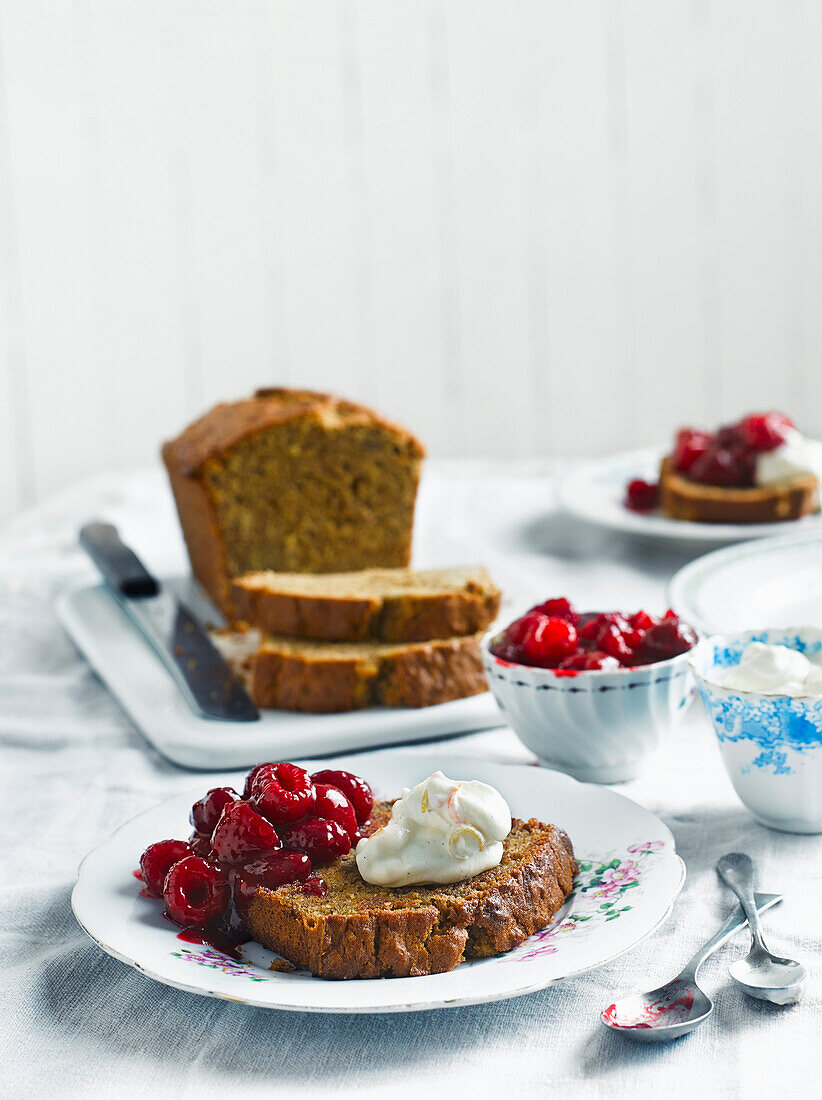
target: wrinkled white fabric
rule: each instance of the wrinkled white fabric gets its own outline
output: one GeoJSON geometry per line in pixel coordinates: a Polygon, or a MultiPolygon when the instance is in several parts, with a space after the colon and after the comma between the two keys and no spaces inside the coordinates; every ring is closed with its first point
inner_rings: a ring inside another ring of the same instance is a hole
{"type": "MultiPolygon", "coordinates": [[[[0,535],[0,777],[3,813],[0,846],[0,1096],[20,1097],[382,1097],[691,1097],[800,1096],[812,1091],[822,1072],[821,974],[822,838],[782,835],[757,825],[736,798],[722,767],[707,720],[698,703],[643,777],[618,789],[661,815],[673,830],[689,875],[669,921],[626,956],[590,974],[524,998],[493,1004],[409,1015],[335,1016],[277,1013],[191,995],[157,984],[105,955],[79,930],[68,903],[79,860],[126,818],[198,782],[195,776],[163,760],[131,725],[57,624],[52,601],[65,586],[90,582],[96,575],[75,544],[78,525],[93,517],[109,518],[155,570],[180,566],[182,550],[171,504],[160,470],[93,478],[17,519],[0,535]],[[726,967],[746,946],[742,935],[705,965],[703,985],[716,999],[714,1018],[693,1035],[672,1046],[637,1046],[602,1029],[597,1012],[615,997],[651,987],[672,975],[727,914],[732,902],[713,871],[717,857],[731,850],[746,850],[758,861],[762,889],[785,892],[788,900],[765,918],[772,945],[806,962],[816,980],[802,1005],[784,1010],[743,999],[729,984],[726,967]]],[[[688,557],[670,545],[646,543],[590,527],[554,513],[552,483],[544,467],[480,462],[430,465],[423,485],[416,548],[420,565],[484,561],[507,594],[510,613],[546,596],[564,594],[591,608],[663,608],[665,581],[688,557]]],[[[511,763],[532,760],[512,732],[502,729],[436,743],[443,750],[511,763]]]]}

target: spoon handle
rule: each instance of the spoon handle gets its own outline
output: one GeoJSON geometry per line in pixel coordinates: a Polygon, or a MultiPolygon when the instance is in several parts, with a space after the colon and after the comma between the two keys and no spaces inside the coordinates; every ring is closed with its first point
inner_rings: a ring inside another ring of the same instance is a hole
{"type": "MultiPolygon", "coordinates": [[[[741,906],[737,905],[720,928],[694,955],[686,964],[677,978],[695,981],[698,970],[702,963],[738,931],[748,923],[748,919],[741,906]]],[[[777,894],[756,893],[755,898],[758,912],[763,912],[782,901],[784,896],[777,894]]]]}
{"type": "Polygon", "coordinates": [[[731,853],[721,857],[717,864],[717,871],[723,880],[736,895],[746,915],[754,943],[762,952],[769,953],[763,939],[761,923],[758,915],[754,898],[755,874],[753,863],[749,856],[743,853],[731,853]]]}

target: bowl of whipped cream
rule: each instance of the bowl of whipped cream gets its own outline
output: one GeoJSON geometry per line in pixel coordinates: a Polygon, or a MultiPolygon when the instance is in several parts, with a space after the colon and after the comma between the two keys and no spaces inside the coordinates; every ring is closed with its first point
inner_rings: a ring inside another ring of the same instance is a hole
{"type": "Polygon", "coordinates": [[[763,629],[709,637],[692,650],[689,659],[701,695],[715,731],[726,770],[739,798],[762,824],[775,829],[798,833],[822,833],[822,629],[813,627],[763,629]]]}

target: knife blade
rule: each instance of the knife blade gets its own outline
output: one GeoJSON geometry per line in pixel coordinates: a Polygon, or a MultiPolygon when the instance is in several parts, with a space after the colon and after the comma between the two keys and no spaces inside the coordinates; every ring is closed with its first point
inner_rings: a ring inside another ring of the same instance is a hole
{"type": "Polygon", "coordinates": [[[102,522],[92,522],[82,527],[79,537],[80,544],[101,572],[107,586],[131,620],[155,650],[171,674],[194,713],[208,719],[245,722],[259,720],[260,716],[240,680],[212,642],[206,629],[186,605],[161,585],[148,571],[134,552],[123,542],[115,526],[102,522]]]}

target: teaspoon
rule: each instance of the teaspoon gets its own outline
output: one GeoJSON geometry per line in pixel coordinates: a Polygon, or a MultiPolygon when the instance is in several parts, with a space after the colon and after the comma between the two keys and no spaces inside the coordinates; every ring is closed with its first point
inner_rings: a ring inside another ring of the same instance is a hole
{"type": "Polygon", "coordinates": [[[777,956],[770,952],[764,942],[761,925],[754,901],[755,871],[750,857],[742,853],[732,853],[721,857],[716,866],[720,876],[736,895],[747,917],[752,937],[752,946],[748,955],[732,964],[729,969],[730,976],[748,996],[780,1005],[796,1004],[801,998],[808,973],[805,967],[797,961],[777,956]]]}

